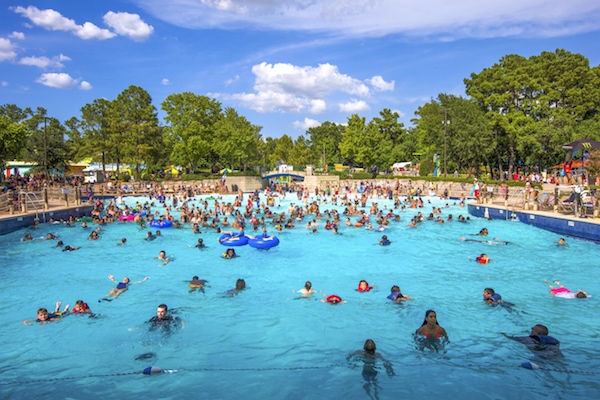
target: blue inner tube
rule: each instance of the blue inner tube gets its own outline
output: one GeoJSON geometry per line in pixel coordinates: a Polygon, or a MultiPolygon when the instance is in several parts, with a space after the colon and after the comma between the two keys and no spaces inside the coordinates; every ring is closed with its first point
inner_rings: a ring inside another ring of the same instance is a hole
{"type": "Polygon", "coordinates": [[[172,222],[168,220],[152,220],[151,222],[150,220],[149,226],[156,228],[167,228],[172,227],[172,222]]]}
{"type": "Polygon", "coordinates": [[[254,248],[261,249],[269,249],[278,245],[279,244],[279,240],[277,237],[269,238],[256,237],[255,239],[249,239],[248,241],[248,245],[254,248]]]}
{"type": "Polygon", "coordinates": [[[224,234],[219,237],[219,242],[223,245],[228,247],[233,246],[242,246],[248,244],[249,240],[247,236],[240,237],[236,236],[233,236],[229,234],[224,234]]]}

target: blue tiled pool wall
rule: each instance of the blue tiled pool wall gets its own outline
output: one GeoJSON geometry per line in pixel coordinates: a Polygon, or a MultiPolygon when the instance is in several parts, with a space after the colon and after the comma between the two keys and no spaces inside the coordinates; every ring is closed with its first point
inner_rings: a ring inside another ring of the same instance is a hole
{"type": "Polygon", "coordinates": [[[514,220],[534,226],[543,229],[560,234],[590,240],[596,242],[600,242],[600,225],[587,222],[585,219],[572,219],[556,218],[548,216],[518,211],[514,211],[481,205],[469,204],[468,207],[469,214],[476,217],[491,219],[514,220]]]}
{"type": "Polygon", "coordinates": [[[13,217],[4,219],[0,221],[0,235],[10,233],[25,227],[32,227],[34,224],[37,217],[39,223],[48,222],[52,218],[58,220],[62,219],[66,220],[71,216],[77,218],[85,216],[89,216],[94,206],[82,206],[66,209],[40,212],[39,214],[17,215],[13,217]]]}

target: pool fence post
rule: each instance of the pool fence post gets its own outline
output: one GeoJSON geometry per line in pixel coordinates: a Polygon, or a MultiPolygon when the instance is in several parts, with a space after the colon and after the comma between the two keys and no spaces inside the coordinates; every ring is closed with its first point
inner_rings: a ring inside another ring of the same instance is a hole
{"type": "Polygon", "coordinates": [[[21,204],[21,209],[23,213],[26,213],[27,211],[27,201],[26,197],[24,193],[19,193],[19,197],[21,204]]]}
{"type": "Polygon", "coordinates": [[[43,197],[44,209],[47,210],[49,209],[48,193],[48,189],[46,186],[43,190],[43,197]]]}

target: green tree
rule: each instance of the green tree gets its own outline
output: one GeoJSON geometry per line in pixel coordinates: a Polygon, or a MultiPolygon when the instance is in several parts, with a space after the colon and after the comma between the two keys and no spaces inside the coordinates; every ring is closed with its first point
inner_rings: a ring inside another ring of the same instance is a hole
{"type": "Polygon", "coordinates": [[[339,144],[342,139],[342,135],[345,130],[345,126],[327,121],[318,126],[307,129],[307,133],[309,138],[309,145],[312,151],[311,162],[322,165],[326,164],[341,163],[342,159],[339,148],[339,144]]]}
{"type": "Polygon", "coordinates": [[[30,131],[29,139],[27,145],[23,151],[24,160],[37,163],[37,169],[47,175],[53,172],[63,173],[65,171],[68,159],[68,149],[64,139],[66,131],[63,125],[55,118],[47,117],[47,111],[39,106],[36,110],[26,122],[30,131]]]}
{"type": "Polygon", "coordinates": [[[304,165],[311,164],[313,154],[311,149],[309,145],[309,141],[307,140],[301,135],[295,140],[292,148],[289,155],[289,163],[293,165],[304,165]]]}
{"type": "MultiPolygon", "coordinates": [[[[113,107],[111,111],[111,115],[116,116],[115,121],[118,132],[122,133],[122,144],[123,156],[135,164],[135,176],[138,180],[140,176],[140,166],[150,157],[152,148],[161,144],[161,131],[158,126],[158,120],[155,107],[152,104],[152,97],[142,88],[137,86],[131,85],[117,96],[113,103],[113,107]]],[[[115,140],[111,143],[115,144],[115,140]]]]}
{"type": "Polygon", "coordinates": [[[12,122],[10,118],[4,115],[0,115],[0,168],[4,169],[4,161],[15,159],[19,156],[22,150],[26,147],[28,138],[28,132],[25,126],[19,122],[12,122]]]}
{"type": "Polygon", "coordinates": [[[106,174],[106,165],[109,155],[114,148],[117,141],[111,139],[112,134],[109,122],[111,115],[111,102],[105,99],[96,99],[90,104],[84,105],[81,109],[81,119],[76,126],[81,132],[80,134],[82,139],[77,153],[81,157],[89,156],[98,161],[102,164],[103,173],[106,174]]]}
{"type": "Polygon", "coordinates": [[[215,140],[213,142],[213,150],[225,166],[234,167],[239,166],[241,170],[247,169],[250,161],[257,161],[257,153],[261,139],[260,131],[261,127],[251,124],[245,117],[241,116],[232,108],[226,108],[223,117],[216,122],[215,127],[215,140]]]}
{"type": "Polygon", "coordinates": [[[367,124],[365,118],[355,114],[348,118],[348,125],[342,135],[342,139],[339,146],[342,157],[351,165],[363,166],[366,168],[370,168],[381,159],[378,155],[382,146],[380,142],[383,138],[379,133],[375,125],[371,123],[367,124]]]}
{"type": "Polygon", "coordinates": [[[403,124],[397,120],[401,117],[398,113],[386,108],[379,113],[380,117],[374,117],[371,123],[378,133],[376,142],[377,146],[376,150],[377,162],[383,170],[389,167],[395,162],[407,160],[407,153],[404,144],[406,136],[406,132],[403,124]]]}
{"type": "Polygon", "coordinates": [[[196,169],[203,165],[215,165],[218,157],[214,148],[214,135],[217,123],[222,117],[221,103],[205,96],[200,96],[190,92],[169,95],[162,103],[161,107],[166,113],[165,119],[167,123],[165,130],[172,148],[171,160],[175,163],[186,167],[190,173],[195,173],[196,169]]]}
{"type": "Polygon", "coordinates": [[[267,138],[267,146],[270,152],[268,154],[268,161],[271,166],[273,166],[279,162],[282,161],[287,164],[290,164],[291,149],[293,148],[293,139],[285,133],[282,137],[273,139],[274,138],[267,138]]]}

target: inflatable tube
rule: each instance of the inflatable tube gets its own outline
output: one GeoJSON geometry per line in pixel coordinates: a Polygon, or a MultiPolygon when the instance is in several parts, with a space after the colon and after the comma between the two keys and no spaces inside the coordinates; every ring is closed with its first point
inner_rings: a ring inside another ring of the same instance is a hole
{"type": "Polygon", "coordinates": [[[247,236],[239,237],[233,236],[229,234],[224,234],[219,237],[219,243],[224,246],[230,247],[231,246],[242,246],[248,244],[249,240],[247,236]]]}
{"type": "Polygon", "coordinates": [[[133,221],[135,219],[136,215],[122,215],[119,217],[119,221],[133,221]]]}
{"type": "Polygon", "coordinates": [[[148,225],[154,228],[167,228],[172,227],[172,222],[167,220],[152,220],[148,225]]]}
{"type": "Polygon", "coordinates": [[[256,238],[248,240],[248,245],[251,247],[259,249],[269,249],[278,245],[280,240],[276,237],[268,238],[256,237],[256,238]]]}

